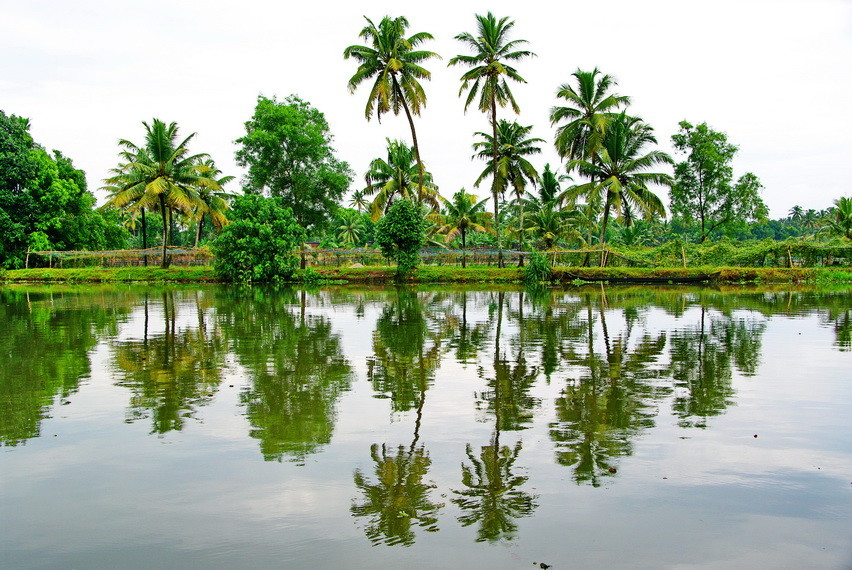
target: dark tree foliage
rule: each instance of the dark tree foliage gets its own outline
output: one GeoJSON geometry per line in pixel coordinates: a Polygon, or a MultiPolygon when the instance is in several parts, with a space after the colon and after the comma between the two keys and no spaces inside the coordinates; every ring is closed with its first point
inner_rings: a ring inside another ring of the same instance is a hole
{"type": "Polygon", "coordinates": [[[248,167],[248,172],[243,181],[245,192],[251,194],[264,194],[282,198],[291,209],[297,222],[312,236],[322,230],[332,218],[338,203],[347,190],[353,175],[347,163],[335,157],[329,126],[323,113],[295,95],[290,95],[282,102],[260,95],[252,119],[245,123],[246,135],[236,140],[241,147],[236,156],[239,165],[248,167]]]}
{"type": "Polygon", "coordinates": [[[238,196],[232,206],[232,223],[225,227],[212,247],[216,260],[215,264],[217,273],[226,280],[245,282],[272,281],[289,278],[297,266],[297,259],[293,252],[304,240],[305,231],[296,221],[290,208],[284,207],[284,201],[277,197],[270,198],[254,195],[238,196]]]}
{"type": "Polygon", "coordinates": [[[419,251],[425,240],[425,232],[426,222],[422,213],[417,205],[406,199],[400,199],[395,201],[386,215],[375,226],[375,238],[384,255],[397,263],[397,278],[403,278],[415,269],[419,261],[419,251]]]}
{"type": "Polygon", "coordinates": [[[123,247],[127,238],[127,231],[119,225],[117,215],[95,211],[95,196],[87,190],[84,171],[75,168],[71,160],[55,150],[52,155],[31,138],[29,121],[25,118],[6,114],[0,109],[0,267],[12,268],[23,267],[27,250],[107,249],[123,247]]]}

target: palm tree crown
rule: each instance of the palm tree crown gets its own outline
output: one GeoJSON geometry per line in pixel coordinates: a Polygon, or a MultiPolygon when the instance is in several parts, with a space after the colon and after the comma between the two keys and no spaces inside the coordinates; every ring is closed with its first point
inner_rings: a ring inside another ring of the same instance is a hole
{"type": "Polygon", "coordinates": [[[395,198],[400,197],[407,198],[435,209],[439,207],[437,187],[433,182],[431,173],[423,171],[423,185],[415,181],[418,177],[418,167],[413,148],[398,140],[387,139],[387,159],[377,158],[371,162],[365,177],[367,185],[363,191],[364,195],[375,195],[371,207],[373,221],[377,220],[390,206],[395,198]]]}
{"type": "Polygon", "coordinates": [[[348,83],[350,92],[354,92],[361,83],[371,78],[375,78],[365,109],[365,116],[369,121],[375,111],[380,122],[382,114],[390,111],[397,115],[403,109],[409,122],[420,175],[420,185],[424,185],[422,164],[412,114],[419,115],[426,102],[426,94],[419,80],[430,79],[431,73],[419,64],[429,59],[441,57],[434,52],[415,49],[424,41],[434,39],[431,34],[424,32],[416,33],[406,38],[405,34],[410,22],[403,16],[393,18],[385,16],[377,26],[368,18],[364,17],[368,24],[358,35],[370,45],[351,45],[344,50],[344,58],[353,58],[360,63],[357,70],[348,83]]]}

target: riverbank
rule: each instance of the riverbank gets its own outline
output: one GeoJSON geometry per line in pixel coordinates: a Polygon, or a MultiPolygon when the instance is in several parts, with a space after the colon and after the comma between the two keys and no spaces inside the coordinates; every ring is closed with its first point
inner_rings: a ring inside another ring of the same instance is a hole
{"type": "MultiPolygon", "coordinates": [[[[576,267],[556,267],[552,273],[556,283],[572,283],[580,281],[643,281],[667,283],[688,282],[712,275],[712,282],[725,283],[852,283],[852,268],[759,268],[737,267],[672,268],[576,267]]],[[[166,269],[155,267],[96,268],[44,268],[12,270],[0,274],[0,282],[148,282],[213,283],[220,282],[212,267],[173,267],[166,269]]],[[[481,266],[464,268],[453,266],[421,266],[409,280],[413,283],[521,283],[522,269],[515,267],[499,268],[491,266],[481,266]]],[[[301,282],[332,281],[338,283],[393,283],[395,268],[383,266],[352,268],[312,268],[309,272],[297,271],[294,281],[301,282]]]]}

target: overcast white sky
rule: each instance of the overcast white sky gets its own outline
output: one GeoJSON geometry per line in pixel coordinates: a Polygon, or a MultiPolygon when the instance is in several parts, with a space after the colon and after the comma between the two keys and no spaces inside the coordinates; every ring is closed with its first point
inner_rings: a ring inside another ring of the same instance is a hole
{"type": "MultiPolygon", "coordinates": [[[[184,134],[198,132],[191,151],[209,153],[226,174],[243,174],[234,161],[235,139],[242,135],[259,94],[282,97],[295,92],[324,112],[331,126],[338,154],[358,173],[352,189],[363,186],[363,172],[371,159],[384,154],[386,136],[411,140],[405,118],[390,115],[381,123],[365,121],[366,85],[352,96],[345,87],[357,64],[342,57],[344,47],[357,43],[364,16],[406,15],[412,32],[429,31],[437,40],[424,46],[444,57],[428,63],[434,77],[426,85],[428,105],[416,123],[423,158],[446,197],[472,184],[484,165],[470,160],[473,132],[488,129],[487,118],[473,108],[465,116],[458,94],[460,67],[446,68],[446,61],[464,50],[452,36],[475,29],[474,14],[490,11],[516,20],[514,37],[526,39],[537,56],[516,66],[529,83],[513,87],[523,113],[516,119],[548,142],[538,165],[559,162],[551,146],[553,130],[547,118],[558,88],[578,68],[598,68],[618,78],[618,92],[633,97],[631,111],[653,125],[662,148],[671,152],[670,139],[679,121],[708,122],[741,148],[734,162],[735,176],[750,170],[759,176],[772,217],[783,217],[794,204],[822,210],[842,195],[852,195],[852,34],[852,2],[847,0],[625,1],[552,3],[460,0],[411,3],[364,0],[359,2],[188,1],[0,0],[0,109],[30,118],[36,141],[60,150],[86,171],[91,190],[96,190],[117,160],[117,139],[143,140],[142,121],[154,117],[178,123],[184,134]]],[[[500,116],[515,119],[507,109],[500,116]]]]}

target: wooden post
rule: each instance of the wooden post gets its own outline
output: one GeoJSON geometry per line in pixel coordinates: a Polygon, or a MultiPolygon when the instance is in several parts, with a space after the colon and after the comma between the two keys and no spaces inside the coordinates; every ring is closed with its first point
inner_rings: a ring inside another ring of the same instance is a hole
{"type": "Polygon", "coordinates": [[[685,249],[683,244],[681,244],[682,256],[683,268],[686,269],[687,267],[687,262],[685,253],[685,249]]]}
{"type": "Polygon", "coordinates": [[[789,268],[793,268],[793,262],[792,257],[791,250],[789,246],[787,246],[788,260],[788,266],[789,268]]]}
{"type": "Polygon", "coordinates": [[[28,264],[30,252],[29,249],[28,249],[26,253],[25,262],[25,269],[28,269],[28,264]]]}

